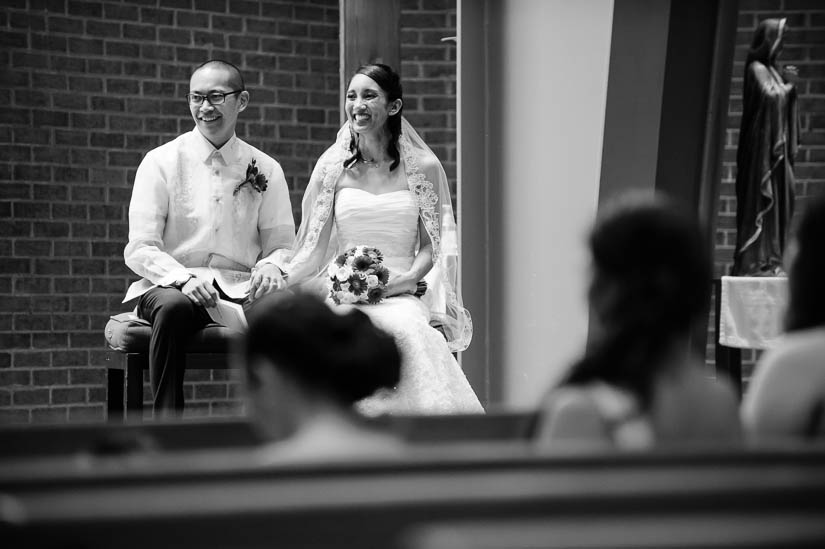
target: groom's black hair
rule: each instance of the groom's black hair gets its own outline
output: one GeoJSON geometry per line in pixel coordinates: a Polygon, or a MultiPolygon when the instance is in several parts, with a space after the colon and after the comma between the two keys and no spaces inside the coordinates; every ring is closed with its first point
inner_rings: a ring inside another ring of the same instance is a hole
{"type": "MultiPolygon", "coordinates": [[[[403,99],[403,91],[399,75],[389,66],[385,64],[376,63],[361,65],[353,75],[362,74],[374,80],[387,95],[388,102],[392,102],[398,99],[403,99]]],[[[390,171],[396,169],[400,162],[400,155],[398,141],[401,134],[401,125],[403,106],[404,102],[397,113],[389,117],[386,124],[390,132],[390,140],[387,148],[387,152],[392,160],[390,171]]],[[[343,162],[347,169],[363,158],[357,142],[357,136],[353,134],[350,147],[353,156],[343,162]]]]}
{"type": "Polygon", "coordinates": [[[246,90],[244,80],[240,69],[235,65],[227,61],[220,59],[211,59],[197,66],[192,72],[193,75],[203,68],[210,67],[215,67],[225,69],[230,75],[229,85],[236,90],[246,90]]]}

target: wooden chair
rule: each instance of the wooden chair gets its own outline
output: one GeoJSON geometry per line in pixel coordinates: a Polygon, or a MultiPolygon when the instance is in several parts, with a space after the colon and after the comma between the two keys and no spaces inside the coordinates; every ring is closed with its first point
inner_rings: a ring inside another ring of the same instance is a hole
{"type": "MultiPolygon", "coordinates": [[[[108,421],[141,420],[143,412],[143,371],[149,369],[148,347],[151,335],[151,324],[132,313],[122,313],[110,317],[105,329],[105,335],[108,345],[111,350],[107,359],[107,417],[108,421]]],[[[193,336],[189,343],[186,356],[186,369],[227,369],[231,366],[229,358],[232,341],[241,334],[218,324],[210,324],[193,336]]],[[[433,321],[432,326],[444,335],[443,326],[433,321]]]]}
{"type": "MultiPolygon", "coordinates": [[[[105,336],[111,351],[108,358],[107,377],[108,392],[107,397],[107,417],[109,421],[122,421],[129,418],[138,420],[142,418],[143,404],[143,371],[149,368],[148,348],[151,335],[151,324],[132,313],[123,313],[111,317],[105,328],[105,336]]],[[[186,369],[226,369],[230,367],[229,357],[232,342],[240,334],[223,326],[211,324],[196,332],[188,344],[186,358],[186,369]]]]}

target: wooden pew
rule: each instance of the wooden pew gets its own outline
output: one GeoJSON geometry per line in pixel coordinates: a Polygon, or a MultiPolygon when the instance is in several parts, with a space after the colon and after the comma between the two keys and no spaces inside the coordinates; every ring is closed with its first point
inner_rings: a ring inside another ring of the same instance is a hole
{"type": "Polygon", "coordinates": [[[530,412],[496,411],[484,415],[474,414],[399,416],[385,416],[368,420],[371,425],[385,428],[411,443],[464,443],[472,441],[482,442],[507,441],[527,441],[533,436],[538,413],[530,412]]]}
{"type": "Polygon", "coordinates": [[[528,549],[607,548],[705,549],[710,547],[718,549],[821,548],[825,542],[822,513],[798,510],[793,512],[733,512],[725,510],[719,512],[678,514],[674,516],[635,514],[629,513],[609,516],[559,517],[548,517],[537,520],[498,520],[481,522],[467,521],[452,523],[436,523],[415,529],[406,536],[401,545],[406,549],[528,549]]]}
{"type": "MultiPolygon", "coordinates": [[[[49,455],[68,455],[81,453],[102,454],[124,453],[145,450],[174,451],[204,448],[226,448],[255,446],[262,442],[252,425],[245,419],[111,424],[106,423],[32,426],[13,426],[0,428],[0,460],[49,455]]],[[[411,443],[429,443],[483,441],[524,441],[530,438],[535,420],[533,413],[511,412],[500,412],[485,415],[413,416],[389,416],[372,419],[366,422],[377,428],[389,430],[411,443]]]]}
{"type": "Polygon", "coordinates": [[[200,421],[112,424],[98,423],[24,426],[20,425],[0,428],[0,461],[4,460],[48,456],[63,456],[81,453],[100,454],[119,454],[145,450],[172,451],[203,448],[221,448],[258,445],[261,440],[247,420],[223,420],[200,421]]]}
{"type": "MultiPolygon", "coordinates": [[[[808,518],[825,514],[825,447],[654,452],[649,454],[535,455],[525,447],[497,446],[412,451],[410,458],[357,463],[264,465],[250,451],[219,454],[212,452],[166,454],[138,460],[106,458],[76,467],[31,468],[27,473],[0,471],[0,539],[36,547],[209,548],[403,547],[409,533],[436,522],[532,521],[538,523],[575,525],[657,524],[677,521],[699,527],[718,516],[724,525],[740,517],[778,517],[813,528],[808,518]]],[[[693,529],[674,529],[671,547],[696,547],[683,538],[693,529]]],[[[807,531],[807,540],[825,541],[825,520],[819,529],[807,531]]]]}

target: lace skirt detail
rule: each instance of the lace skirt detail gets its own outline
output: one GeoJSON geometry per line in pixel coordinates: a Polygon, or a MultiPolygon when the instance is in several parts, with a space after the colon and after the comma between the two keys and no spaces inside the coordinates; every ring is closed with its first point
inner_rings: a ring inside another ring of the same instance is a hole
{"type": "Polygon", "coordinates": [[[412,296],[400,296],[386,299],[382,304],[361,306],[360,309],[368,315],[375,325],[393,336],[402,356],[402,370],[400,384],[393,390],[383,390],[359,402],[356,407],[363,414],[373,416],[384,414],[421,414],[484,413],[483,408],[458,363],[450,352],[444,335],[429,325],[429,310],[419,299],[412,296]]]}

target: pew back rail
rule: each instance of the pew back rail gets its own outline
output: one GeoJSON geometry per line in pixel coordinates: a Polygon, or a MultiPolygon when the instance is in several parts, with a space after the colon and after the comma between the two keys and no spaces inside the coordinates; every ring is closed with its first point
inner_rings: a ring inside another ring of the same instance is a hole
{"type": "MultiPolygon", "coordinates": [[[[241,452],[234,455],[206,453],[98,463],[69,475],[18,476],[16,480],[0,480],[0,496],[7,504],[0,511],[0,537],[41,542],[73,542],[85,547],[106,547],[116,533],[119,548],[187,546],[202,548],[400,547],[407,532],[435,522],[519,520],[616,522],[686,520],[701,525],[704,517],[779,516],[802,518],[825,512],[825,449],[763,451],[721,450],[662,452],[647,454],[536,455],[526,447],[487,446],[413,453],[406,459],[348,463],[267,463],[260,454],[241,452]]],[[[697,547],[685,541],[674,538],[672,547],[697,547]]],[[[824,525],[817,538],[825,541],[824,525]]]]}

